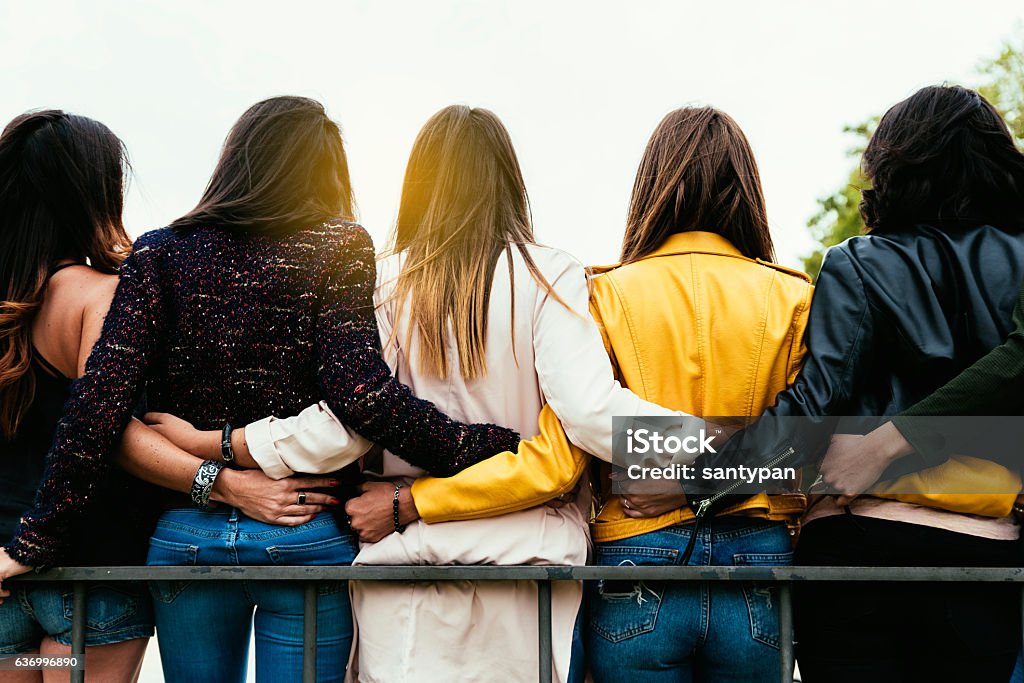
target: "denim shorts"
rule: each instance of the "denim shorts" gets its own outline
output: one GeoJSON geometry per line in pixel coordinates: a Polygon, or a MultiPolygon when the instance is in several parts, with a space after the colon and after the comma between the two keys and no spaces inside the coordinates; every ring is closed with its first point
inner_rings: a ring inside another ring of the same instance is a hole
{"type": "MultiPolygon", "coordinates": [[[[39,651],[43,638],[50,637],[62,645],[71,645],[73,595],[70,584],[24,585],[15,584],[10,588],[11,594],[0,606],[0,658],[39,651]]],[[[154,632],[154,620],[151,599],[145,585],[120,583],[108,585],[93,585],[87,592],[86,647],[92,647],[113,644],[140,638],[150,638],[154,632]]]]}

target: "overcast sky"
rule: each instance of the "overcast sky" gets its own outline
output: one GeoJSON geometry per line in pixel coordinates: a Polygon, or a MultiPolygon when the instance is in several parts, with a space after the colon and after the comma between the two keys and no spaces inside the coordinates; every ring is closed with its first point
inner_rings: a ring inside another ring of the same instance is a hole
{"type": "Polygon", "coordinates": [[[882,110],[921,86],[946,80],[971,82],[979,60],[993,55],[1024,14],[1024,4],[1016,0],[931,1],[667,2],[359,2],[19,2],[0,0],[0,116],[5,120],[29,108],[58,107],[101,119],[126,141],[136,170],[126,218],[133,235],[165,224],[194,205],[212,169],[220,143],[233,120],[257,99],[288,92],[322,99],[345,133],[361,219],[381,248],[394,219],[406,157],[417,130],[433,111],[453,102],[491,108],[507,123],[520,156],[532,200],[538,239],[595,264],[616,258],[633,176],[648,135],[667,110],[688,103],[710,103],[732,114],[749,135],[762,168],[771,222],[781,261],[794,265],[811,245],[805,226],[817,199],[844,181],[849,165],[842,127],[882,110]]]}

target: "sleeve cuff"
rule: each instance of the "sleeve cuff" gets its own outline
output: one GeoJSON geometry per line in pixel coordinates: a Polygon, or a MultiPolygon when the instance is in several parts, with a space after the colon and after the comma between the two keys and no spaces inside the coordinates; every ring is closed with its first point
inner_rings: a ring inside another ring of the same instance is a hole
{"type": "Polygon", "coordinates": [[[946,440],[939,429],[939,424],[933,420],[925,417],[915,417],[899,415],[892,418],[893,425],[902,435],[924,461],[931,465],[940,465],[947,461],[949,457],[946,440]]]}
{"type": "Polygon", "coordinates": [[[309,474],[326,474],[336,472],[356,461],[372,447],[372,443],[345,427],[324,402],[305,408],[299,415],[282,419],[270,417],[246,427],[246,438],[251,455],[268,477],[275,479],[287,478],[297,472],[309,474]]]}
{"type": "Polygon", "coordinates": [[[278,419],[272,416],[250,424],[245,427],[245,438],[250,454],[265,474],[272,479],[278,480],[292,476],[294,472],[284,462],[277,450],[275,441],[272,434],[271,425],[278,419]]]}
{"type": "Polygon", "coordinates": [[[42,552],[41,548],[35,544],[26,541],[20,537],[15,537],[4,549],[7,553],[9,557],[20,564],[39,570],[47,567],[54,566],[56,558],[52,553],[46,552],[42,552]]]}

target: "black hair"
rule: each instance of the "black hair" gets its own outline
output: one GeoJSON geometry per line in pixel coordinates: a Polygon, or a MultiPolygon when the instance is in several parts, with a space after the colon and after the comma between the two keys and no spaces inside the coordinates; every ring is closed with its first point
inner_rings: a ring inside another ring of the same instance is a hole
{"type": "Polygon", "coordinates": [[[960,86],[930,86],[922,89],[886,111],[865,150],[862,163],[864,175],[872,182],[872,188],[864,191],[860,211],[868,228],[879,231],[908,229],[916,224],[932,222],[988,224],[1010,231],[1024,230],[1024,155],[1016,146],[1004,121],[992,104],[977,92],[960,86]]]}

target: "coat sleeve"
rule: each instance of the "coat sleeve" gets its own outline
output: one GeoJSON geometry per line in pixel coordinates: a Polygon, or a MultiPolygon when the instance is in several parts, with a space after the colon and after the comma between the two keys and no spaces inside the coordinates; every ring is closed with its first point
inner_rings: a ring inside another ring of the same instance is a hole
{"type": "Polygon", "coordinates": [[[417,398],[394,375],[380,353],[380,342],[374,313],[373,294],[376,278],[375,255],[370,237],[361,226],[346,224],[338,229],[345,231],[345,238],[326,282],[321,313],[318,320],[317,349],[319,356],[321,394],[331,411],[346,425],[366,439],[377,443],[405,460],[438,476],[449,476],[494,454],[516,448],[520,436],[512,430],[491,424],[467,425],[450,419],[430,402],[417,398]]]}
{"type": "Polygon", "coordinates": [[[118,286],[105,320],[102,332],[88,359],[84,376],[73,383],[71,394],[46,461],[46,468],[32,508],[23,514],[13,538],[5,547],[10,557],[23,564],[35,567],[53,566],[64,557],[71,522],[89,506],[99,485],[108,474],[116,447],[144,390],[149,365],[159,333],[162,307],[154,251],[149,245],[150,236],[144,236],[136,244],[133,252],[120,268],[118,286]]]}

